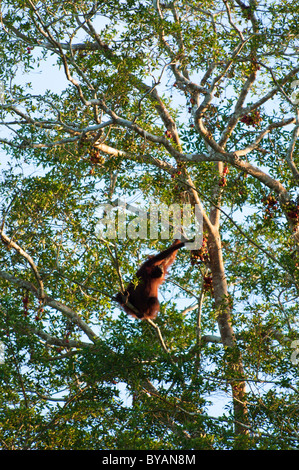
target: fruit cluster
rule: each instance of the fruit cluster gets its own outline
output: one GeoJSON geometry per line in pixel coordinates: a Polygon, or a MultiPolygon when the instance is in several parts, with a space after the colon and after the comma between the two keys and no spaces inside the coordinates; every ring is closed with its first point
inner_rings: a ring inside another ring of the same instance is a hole
{"type": "MultiPolygon", "coordinates": [[[[25,317],[27,317],[29,313],[29,297],[27,291],[22,298],[23,308],[23,313],[25,317]]],[[[35,317],[36,322],[37,321],[41,320],[41,317],[44,311],[44,307],[43,309],[44,304],[43,300],[39,300],[39,305],[37,313],[35,317]]]]}
{"type": "Polygon", "coordinates": [[[105,161],[104,157],[101,154],[99,150],[94,147],[92,147],[89,152],[90,160],[91,163],[94,164],[103,164],[105,161]]]}
{"type": "Polygon", "coordinates": [[[204,275],[203,282],[203,289],[206,291],[210,291],[212,292],[213,290],[212,277],[211,273],[204,275]]]}
{"type": "Polygon", "coordinates": [[[223,170],[223,173],[218,183],[219,187],[225,187],[227,183],[226,176],[229,172],[229,170],[227,166],[226,164],[223,170]]]}
{"type": "Polygon", "coordinates": [[[75,329],[75,325],[73,323],[69,322],[67,322],[64,337],[64,339],[66,343],[69,343],[70,336],[72,335],[75,329]]]}
{"type": "MultiPolygon", "coordinates": [[[[262,198],[262,201],[265,206],[265,212],[264,219],[271,219],[274,217],[275,213],[279,208],[278,202],[276,198],[273,194],[269,194],[269,195],[262,198]]],[[[286,215],[295,225],[299,225],[299,198],[296,202],[292,200],[289,201],[284,204],[283,208],[286,215]]]]}
{"type": "Polygon", "coordinates": [[[264,218],[267,219],[272,219],[274,216],[278,208],[278,202],[276,198],[273,194],[269,194],[269,195],[262,198],[262,201],[265,207],[265,213],[264,218]]]}
{"type": "Polygon", "coordinates": [[[37,321],[41,320],[44,310],[43,305],[44,305],[43,300],[39,300],[39,306],[37,314],[35,317],[36,322],[37,321]]]}
{"type": "Polygon", "coordinates": [[[191,250],[191,255],[190,253],[191,259],[191,265],[193,266],[197,264],[203,263],[207,263],[209,260],[209,256],[207,246],[207,237],[204,236],[203,239],[201,248],[196,250],[191,250]]]}
{"type": "Polygon", "coordinates": [[[255,126],[259,124],[262,120],[262,119],[258,110],[256,110],[251,113],[252,114],[246,115],[244,115],[240,120],[240,121],[248,126],[255,126]]]}
{"type": "Polygon", "coordinates": [[[285,209],[286,215],[291,219],[297,224],[299,223],[299,203],[294,202],[294,201],[291,200],[287,202],[284,207],[285,209]]]}
{"type": "Polygon", "coordinates": [[[166,130],[164,134],[166,138],[171,139],[174,141],[175,141],[175,137],[173,133],[171,132],[173,131],[167,130],[166,130]]]}
{"type": "Polygon", "coordinates": [[[28,314],[28,310],[29,300],[28,294],[25,294],[22,300],[23,304],[23,311],[25,318],[28,314]]]}
{"type": "Polygon", "coordinates": [[[175,169],[175,172],[171,174],[171,178],[175,179],[176,177],[181,175],[182,173],[182,171],[177,169],[176,171],[175,169]]]}

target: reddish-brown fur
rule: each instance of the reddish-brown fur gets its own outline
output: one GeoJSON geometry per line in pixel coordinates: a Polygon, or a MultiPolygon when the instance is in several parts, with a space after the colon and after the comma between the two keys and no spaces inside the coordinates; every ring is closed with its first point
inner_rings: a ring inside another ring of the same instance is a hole
{"type": "Polygon", "coordinates": [[[155,318],[159,310],[160,305],[158,299],[158,288],[163,283],[168,268],[174,261],[176,256],[177,250],[185,245],[185,242],[181,242],[180,240],[175,240],[173,244],[167,249],[154,256],[150,256],[141,266],[136,273],[135,277],[137,278],[136,283],[130,282],[125,291],[124,294],[118,293],[115,299],[121,304],[126,312],[127,313],[139,319],[155,318]],[[130,304],[135,309],[133,311],[128,304],[130,304]]]}

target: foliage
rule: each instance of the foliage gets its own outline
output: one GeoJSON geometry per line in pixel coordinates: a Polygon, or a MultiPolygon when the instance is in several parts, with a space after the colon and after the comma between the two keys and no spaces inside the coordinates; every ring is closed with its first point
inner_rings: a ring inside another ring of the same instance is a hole
{"type": "Polygon", "coordinates": [[[299,14],[295,4],[279,0],[272,2],[231,0],[195,2],[191,0],[161,1],[58,1],[4,0],[1,5],[1,78],[5,88],[1,106],[1,194],[0,339],[4,348],[4,360],[0,367],[1,449],[298,449],[298,244],[299,236],[298,151],[299,119],[295,81],[299,74],[298,55],[299,14]],[[120,238],[108,240],[98,234],[99,209],[104,204],[115,204],[118,198],[149,210],[151,202],[202,205],[204,245],[196,254],[182,249],[161,291],[161,310],[155,322],[140,321],[127,317],[112,298],[130,279],[147,254],[167,247],[166,241],[120,238]]]}

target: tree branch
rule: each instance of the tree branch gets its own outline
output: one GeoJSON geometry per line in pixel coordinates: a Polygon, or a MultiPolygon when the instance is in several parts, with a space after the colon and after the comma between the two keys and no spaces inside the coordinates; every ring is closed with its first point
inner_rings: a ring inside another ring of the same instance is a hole
{"type": "Polygon", "coordinates": [[[39,286],[38,293],[38,298],[42,300],[44,299],[44,287],[42,279],[39,273],[38,269],[33,260],[31,256],[26,252],[15,242],[4,234],[3,229],[1,229],[0,234],[0,236],[7,249],[13,248],[14,250],[28,262],[32,270],[37,281],[39,286]]]}
{"type": "MultiPolygon", "coordinates": [[[[78,315],[78,314],[68,307],[60,302],[55,300],[51,297],[44,294],[44,305],[47,305],[61,312],[65,316],[70,319],[72,323],[76,324],[87,336],[91,341],[95,343],[98,339],[98,337],[93,331],[78,315]]],[[[17,278],[3,271],[0,271],[0,278],[1,278],[16,286],[24,288],[29,291],[37,298],[39,298],[39,293],[35,286],[31,283],[22,279],[17,278]]]]}

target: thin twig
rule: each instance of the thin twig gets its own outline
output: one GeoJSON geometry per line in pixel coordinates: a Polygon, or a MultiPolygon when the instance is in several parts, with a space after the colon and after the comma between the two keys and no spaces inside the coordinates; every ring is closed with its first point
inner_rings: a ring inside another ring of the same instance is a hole
{"type": "Polygon", "coordinates": [[[42,301],[43,300],[45,296],[44,291],[44,287],[42,279],[39,273],[38,269],[33,260],[31,256],[26,252],[15,242],[4,234],[3,229],[1,229],[0,234],[0,236],[3,242],[8,249],[12,248],[29,263],[30,266],[38,283],[39,287],[39,297],[42,301]]]}
{"type": "MultiPolygon", "coordinates": [[[[147,322],[155,329],[158,337],[162,346],[163,350],[170,356],[170,354],[163,339],[160,329],[157,324],[152,321],[151,319],[147,318],[147,322]]],[[[172,360],[171,358],[171,362],[173,362],[172,360]]]]}

